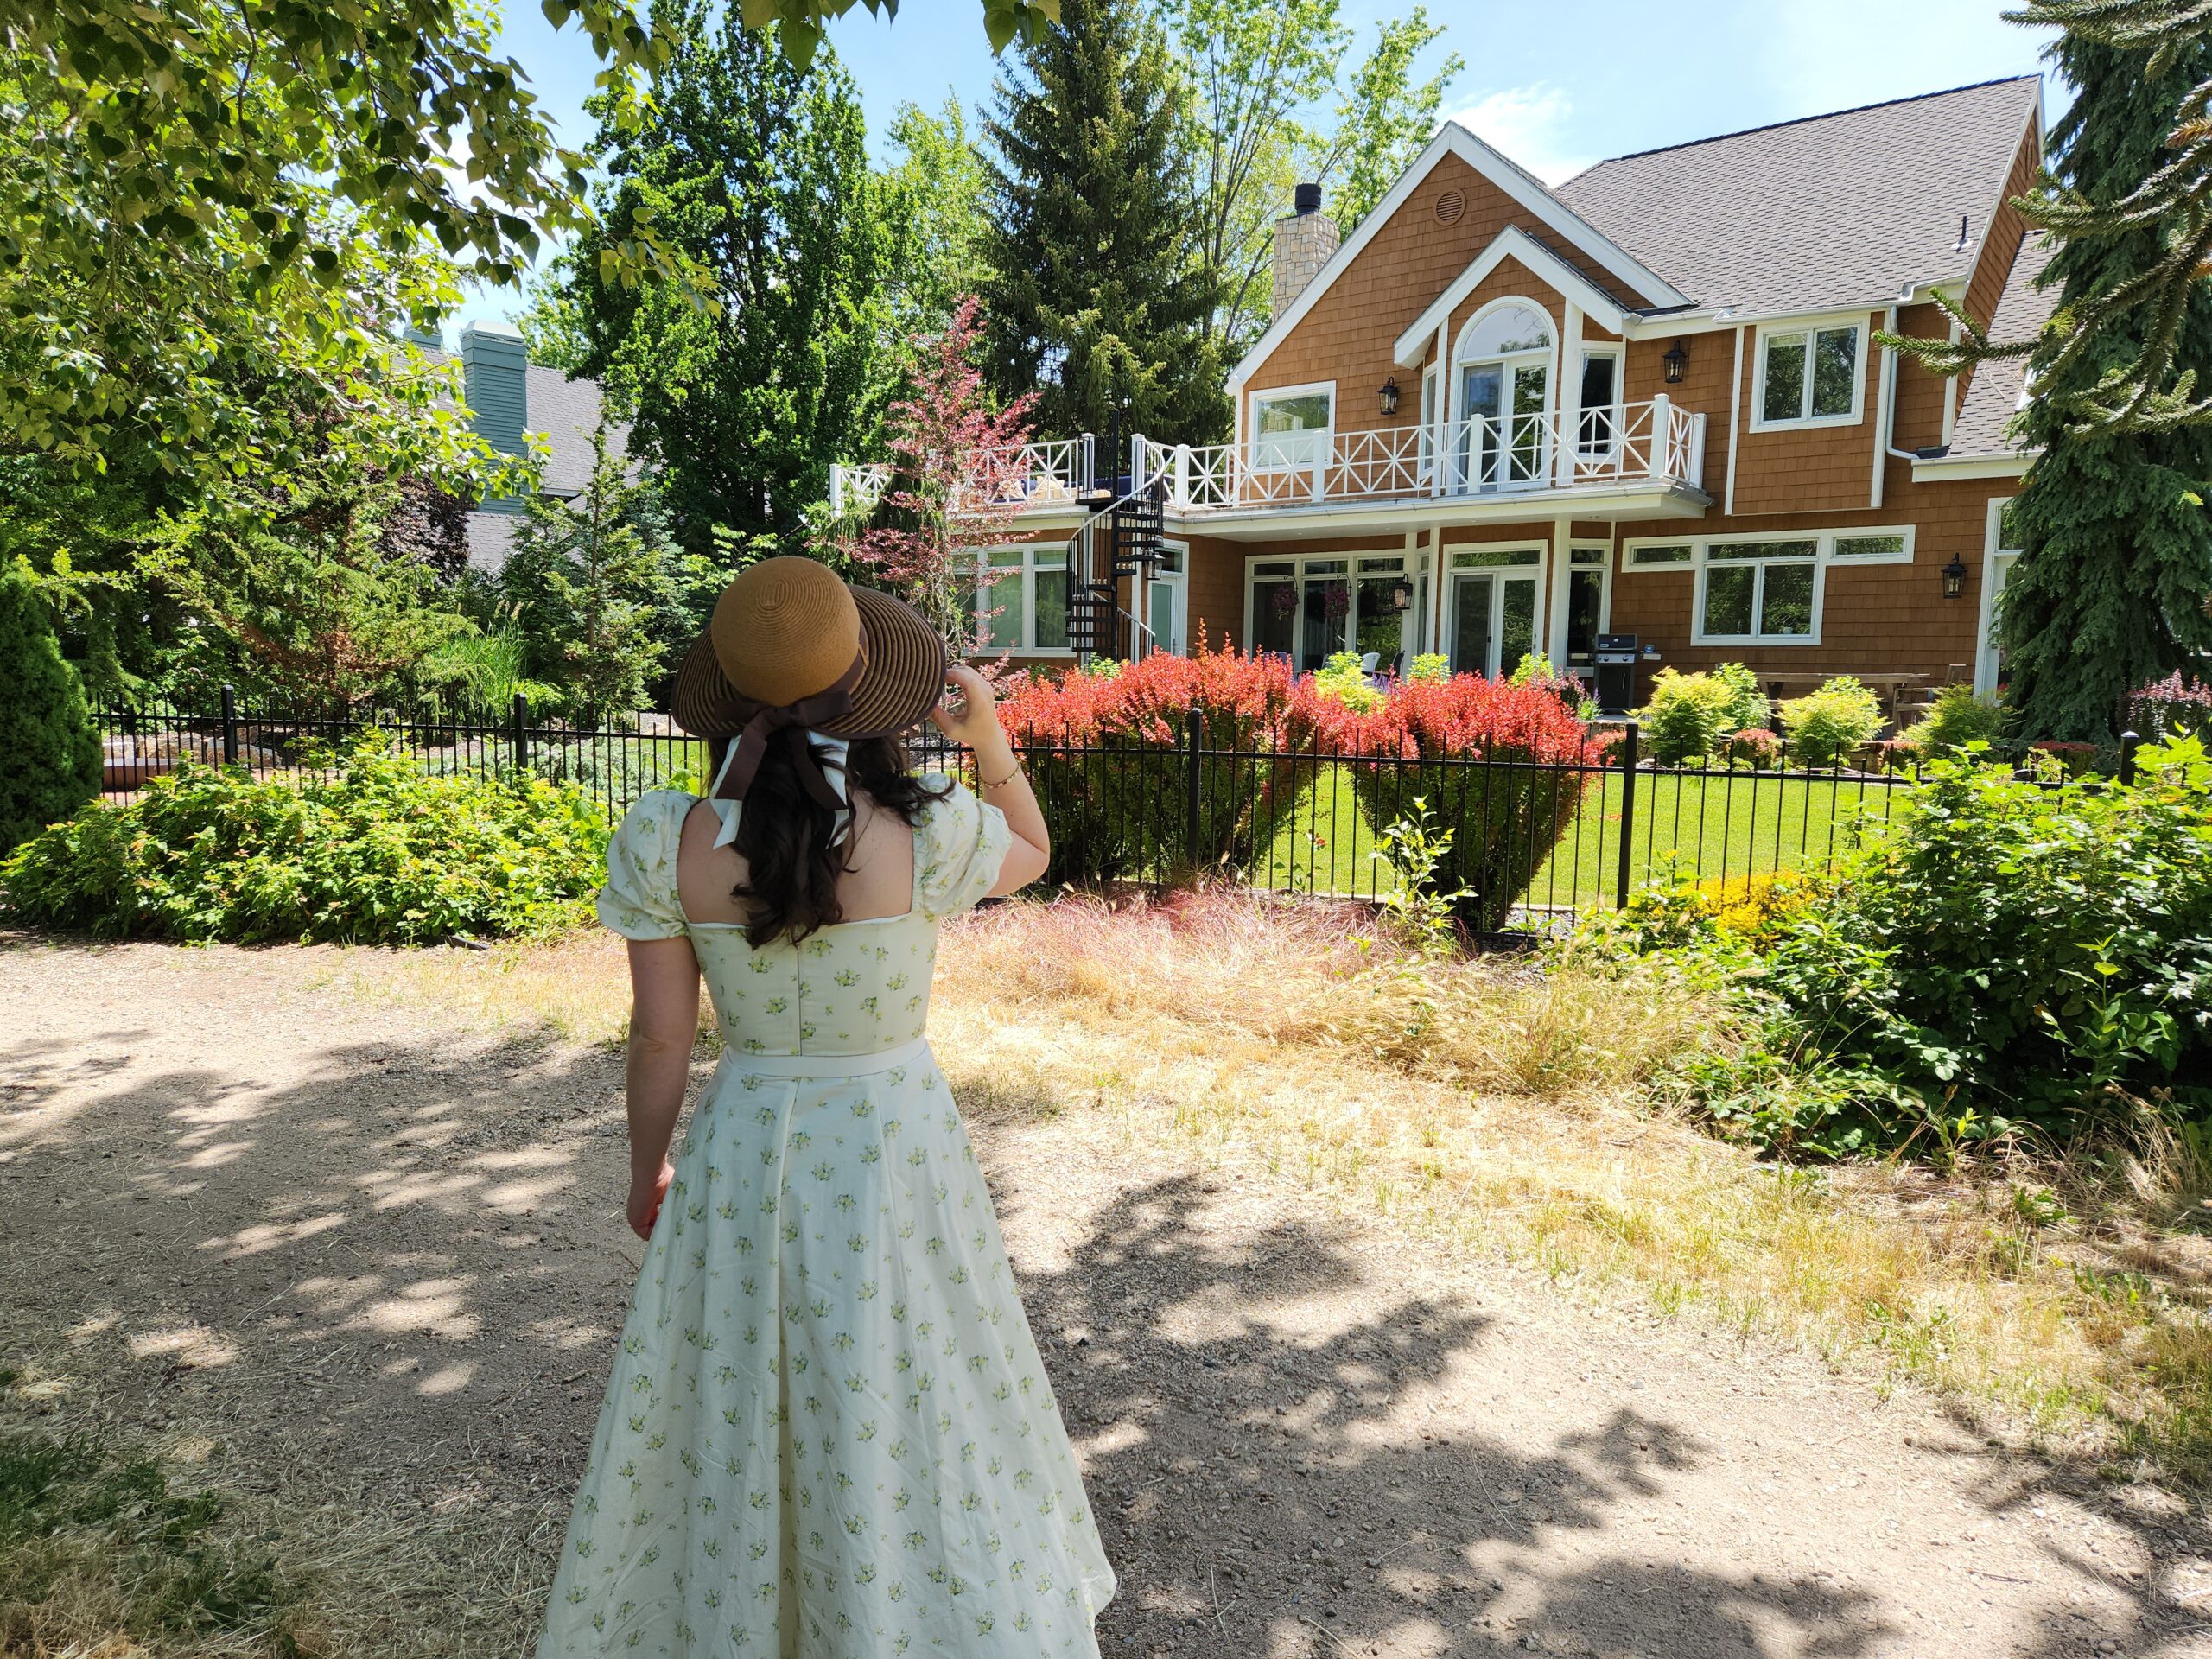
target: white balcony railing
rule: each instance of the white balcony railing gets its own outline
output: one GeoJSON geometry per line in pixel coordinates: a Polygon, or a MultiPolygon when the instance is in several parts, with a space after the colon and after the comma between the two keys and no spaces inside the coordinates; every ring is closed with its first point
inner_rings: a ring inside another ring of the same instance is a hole
{"type": "Polygon", "coordinates": [[[1573,443],[1562,447],[1557,412],[1471,417],[1445,428],[1406,427],[1347,432],[1287,435],[1284,439],[1154,452],[1162,469],[1173,468],[1169,509],[1191,513],[1424,497],[1445,498],[1657,485],[1694,487],[1702,475],[1705,416],[1677,407],[1664,396],[1643,403],[1580,412],[1573,443]]]}
{"type": "MultiPolygon", "coordinates": [[[[978,450],[971,456],[949,505],[952,513],[1064,507],[1089,491],[1092,479],[1094,439],[1088,435],[978,450]]],[[[890,463],[833,464],[829,503],[835,517],[871,511],[892,485],[893,470],[890,463]]]]}

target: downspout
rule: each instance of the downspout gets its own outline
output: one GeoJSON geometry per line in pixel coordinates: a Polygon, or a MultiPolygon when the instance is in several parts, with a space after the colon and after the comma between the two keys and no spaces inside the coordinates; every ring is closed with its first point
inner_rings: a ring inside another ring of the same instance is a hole
{"type": "MultiPolygon", "coordinates": [[[[1917,461],[1921,457],[1916,451],[1901,448],[1896,446],[1892,431],[1897,355],[1894,349],[1885,346],[1886,383],[1883,393],[1884,417],[1884,442],[1887,455],[1908,461],[1917,461]]],[[[1893,304],[1886,312],[1885,332],[1895,333],[1897,308],[1893,304]]],[[[1872,505],[1878,507],[1883,505],[1879,471],[1872,505]]],[[[1946,432],[1945,442],[1948,446],[1948,435],[1946,432]]]]}

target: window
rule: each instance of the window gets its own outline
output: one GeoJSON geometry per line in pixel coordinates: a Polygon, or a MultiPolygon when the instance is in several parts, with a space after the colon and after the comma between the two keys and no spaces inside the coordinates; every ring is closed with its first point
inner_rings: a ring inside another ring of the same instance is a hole
{"type": "Polygon", "coordinates": [[[1146,585],[1147,620],[1153,649],[1181,655],[1185,651],[1185,549],[1179,544],[1167,543],[1162,546],[1160,558],[1146,585]]]}
{"type": "Polygon", "coordinates": [[[1402,671],[1423,636],[1425,556],[1411,560],[1401,552],[1351,558],[1339,555],[1247,561],[1247,635],[1254,653],[1279,653],[1300,672],[1319,669],[1334,653],[1349,651],[1376,654],[1379,671],[1402,671]]]}
{"type": "Polygon", "coordinates": [[[1567,594],[1565,658],[1568,669],[1594,671],[1596,640],[1605,626],[1608,547],[1599,544],[1573,544],[1571,548],[1567,594]]]}
{"type": "Polygon", "coordinates": [[[1716,542],[1707,544],[1698,611],[1697,641],[1808,639],[1813,635],[1819,542],[1815,540],[1716,542]]]}
{"type": "Polygon", "coordinates": [[[1859,416],[1860,376],[1859,371],[1863,324],[1852,323],[1762,334],[1760,341],[1760,380],[1755,427],[1821,422],[1855,422],[1859,416]]]}
{"type": "Polygon", "coordinates": [[[1454,550],[1451,556],[1452,567],[1456,569],[1516,566],[1531,566],[1541,563],[1541,548],[1525,546],[1487,547],[1478,546],[1454,550]]]}
{"type": "Polygon", "coordinates": [[[1295,388],[1255,394],[1252,402],[1251,465],[1257,470],[1285,470],[1307,467],[1325,455],[1333,418],[1333,384],[1295,388]]]}
{"type": "Polygon", "coordinates": [[[1867,534],[1838,535],[1834,540],[1831,555],[1836,561],[1864,563],[1910,563],[1911,536],[1910,531],[1867,534]]]}
{"type": "Polygon", "coordinates": [[[1628,543],[1624,547],[1624,569],[1688,568],[1694,562],[1694,543],[1688,542],[1675,543],[1628,543]]]}
{"type": "Polygon", "coordinates": [[[1068,574],[1064,544],[1042,546],[997,545],[982,550],[974,603],[984,642],[991,648],[1015,652],[1062,652],[1067,649],[1068,574]]]}
{"type": "Polygon", "coordinates": [[[1615,407],[1618,394],[1618,354],[1611,352],[1591,352],[1584,355],[1581,379],[1579,454],[1585,462],[1609,460],[1615,448],[1618,423],[1615,407]]]}

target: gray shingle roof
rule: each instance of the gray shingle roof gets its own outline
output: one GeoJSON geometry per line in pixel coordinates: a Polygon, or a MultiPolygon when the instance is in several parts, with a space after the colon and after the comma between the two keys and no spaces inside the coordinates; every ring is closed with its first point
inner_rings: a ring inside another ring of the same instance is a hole
{"type": "MultiPolygon", "coordinates": [[[[559,369],[532,364],[526,368],[524,430],[544,434],[549,449],[541,476],[541,491],[564,497],[580,493],[588,482],[592,462],[592,440],[604,403],[599,383],[588,378],[571,379],[559,369]]],[[[630,426],[617,423],[609,430],[609,453],[615,458],[626,457],[630,426]]],[[[437,349],[424,349],[424,358],[438,363],[457,362],[455,355],[437,349]]]]}
{"type": "Polygon", "coordinates": [[[2031,76],[1968,86],[1603,161],[1554,192],[1572,210],[1700,304],[1760,313],[1815,310],[1831,305],[1872,303],[1907,284],[1964,278],[1999,203],[2024,125],[2040,97],[2040,79],[2031,76]],[[1969,242],[1958,247],[1961,216],[1967,218],[1969,242]]]}
{"type": "MultiPolygon", "coordinates": [[[[2020,406],[2026,361],[2017,357],[1985,363],[1976,370],[1955,416],[1949,452],[1953,456],[2013,454],[2019,448],[2007,436],[2006,429],[2020,406]]],[[[2035,339],[2054,312],[2061,296],[2060,284],[2037,289],[2035,280],[2047,266],[2055,249],[2046,238],[2031,232],[2017,254],[1987,331],[1992,340],[2001,344],[2035,339]]]]}

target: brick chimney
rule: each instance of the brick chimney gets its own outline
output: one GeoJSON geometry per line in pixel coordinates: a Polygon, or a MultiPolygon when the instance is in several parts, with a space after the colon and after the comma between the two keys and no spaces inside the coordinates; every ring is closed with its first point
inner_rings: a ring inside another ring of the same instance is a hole
{"type": "Polygon", "coordinates": [[[1272,318],[1280,318],[1337,250],[1342,238],[1336,223],[1320,213],[1321,189],[1317,182],[1300,182],[1295,187],[1294,214],[1278,219],[1274,231],[1272,318]]]}

